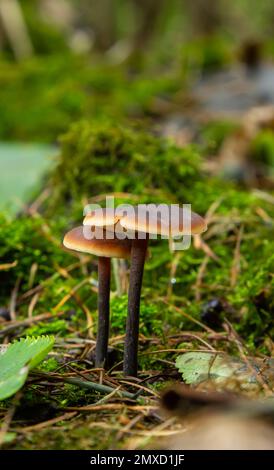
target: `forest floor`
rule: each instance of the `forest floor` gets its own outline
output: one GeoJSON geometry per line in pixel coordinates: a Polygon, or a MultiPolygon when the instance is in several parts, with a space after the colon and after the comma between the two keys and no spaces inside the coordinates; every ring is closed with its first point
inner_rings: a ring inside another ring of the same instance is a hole
{"type": "MultiPolygon", "coordinates": [[[[193,89],[192,99],[202,103],[198,108],[194,105],[184,113],[179,111],[181,104],[167,103],[163,98],[153,102],[153,113],[158,116],[149,119],[149,128],[153,130],[154,140],[146,140],[142,130],[129,130],[89,129],[85,123],[73,128],[63,139],[55,178],[64,175],[64,182],[52,190],[45,181],[34,202],[25,206],[17,219],[1,214],[0,315],[0,335],[3,345],[25,336],[55,335],[55,346],[39,367],[31,372],[23,389],[0,405],[0,438],[2,447],[10,449],[137,449],[169,446],[168,441],[188,429],[189,414],[182,415],[182,403],[169,405],[168,391],[186,382],[197,390],[228,392],[247,401],[268,398],[273,394],[274,375],[273,354],[273,273],[274,182],[273,177],[274,153],[272,91],[268,89],[268,104],[260,107],[261,79],[248,78],[237,69],[229,71],[227,76],[220,74],[193,89]],[[208,230],[202,237],[197,236],[188,252],[170,253],[166,241],[153,244],[145,272],[142,299],[138,380],[122,376],[124,333],[127,302],[128,265],[118,264],[118,281],[112,283],[111,306],[111,333],[108,365],[105,371],[94,367],[97,291],[96,260],[88,256],[68,254],[62,247],[62,234],[82,218],[81,208],[85,200],[84,184],[93,191],[91,200],[110,191],[115,179],[117,197],[130,200],[166,197],[169,202],[180,201],[191,193],[193,209],[207,218],[208,230]],[[88,168],[86,150],[87,134],[97,148],[96,158],[109,148],[113,159],[105,162],[104,181],[95,160],[88,168]],[[166,161],[152,175],[149,184],[145,179],[150,170],[143,162],[142,154],[150,156],[153,163],[161,152],[169,152],[166,161]],[[86,168],[87,178],[73,181],[70,163],[86,168]],[[129,157],[131,174],[126,165],[116,176],[110,165],[118,165],[124,153],[129,157]],[[163,151],[156,141],[163,136],[173,141],[163,151]],[[66,206],[82,188],[76,204],[66,212],[66,206]],[[245,88],[247,94],[239,98],[232,81],[237,80],[237,90],[245,88]],[[160,186],[165,175],[172,183],[160,186]],[[217,90],[220,80],[229,84],[217,90]],[[130,184],[123,186],[122,178],[129,178],[130,184]],[[190,354],[188,364],[184,360],[184,353],[190,354]],[[135,153],[130,149],[142,142],[135,153]],[[176,168],[184,169],[175,177],[176,168]],[[72,159],[75,152],[79,161],[72,159]]],[[[177,397],[195,404],[179,388],[177,397]]]]}

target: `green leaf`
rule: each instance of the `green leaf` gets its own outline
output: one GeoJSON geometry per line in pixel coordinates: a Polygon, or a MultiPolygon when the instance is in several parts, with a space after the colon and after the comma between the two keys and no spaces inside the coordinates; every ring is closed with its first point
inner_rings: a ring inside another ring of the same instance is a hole
{"type": "Polygon", "coordinates": [[[0,355],[0,400],[3,400],[9,397],[18,391],[24,384],[28,375],[29,370],[37,366],[46,356],[53,346],[54,342],[54,338],[50,336],[43,336],[35,338],[28,337],[15,342],[9,346],[5,352],[0,355]]]}
{"type": "Polygon", "coordinates": [[[38,180],[50,166],[51,162],[49,155],[52,155],[56,148],[41,144],[9,143],[0,143],[0,208],[2,209],[8,206],[13,213],[17,213],[19,205],[17,201],[27,201],[30,193],[36,186],[38,180]],[[24,171],[24,178],[19,177],[24,171]]]}
{"type": "Polygon", "coordinates": [[[28,367],[24,367],[20,369],[19,369],[17,373],[8,377],[4,378],[3,380],[1,375],[0,380],[0,400],[6,399],[7,398],[15,394],[24,384],[26,380],[28,375],[29,369],[28,367]]]}
{"type": "MultiPolygon", "coordinates": [[[[222,354],[199,352],[189,352],[177,357],[176,366],[182,374],[185,382],[188,384],[198,384],[207,380],[211,380],[219,383],[225,381],[233,376],[250,383],[250,382],[256,382],[255,371],[253,376],[244,361],[222,354]]],[[[253,367],[257,367],[254,363],[253,367]]]]}

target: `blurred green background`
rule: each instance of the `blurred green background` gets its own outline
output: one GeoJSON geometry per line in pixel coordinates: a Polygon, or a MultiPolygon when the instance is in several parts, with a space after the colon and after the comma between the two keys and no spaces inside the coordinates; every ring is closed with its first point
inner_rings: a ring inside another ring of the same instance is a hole
{"type": "MultiPolygon", "coordinates": [[[[33,147],[30,152],[16,144],[9,147],[5,141],[56,144],[60,134],[66,131],[70,124],[84,117],[90,119],[111,118],[121,121],[143,121],[141,125],[167,136],[182,128],[188,132],[189,126],[182,122],[197,102],[205,106],[203,111],[224,111],[228,108],[246,109],[257,101],[271,103],[274,99],[274,73],[269,64],[255,82],[260,98],[251,90],[251,96],[238,97],[222,90],[222,84],[226,82],[228,76],[218,77],[216,97],[212,92],[213,82],[208,100],[207,89],[200,91],[199,84],[215,71],[230,70],[235,74],[232,86],[238,78],[240,64],[255,68],[260,60],[268,64],[274,53],[273,26],[274,6],[272,0],[235,0],[229,3],[223,0],[92,0],[0,0],[0,142],[0,164],[1,208],[11,201],[22,199],[26,201],[37,175],[37,182],[47,165],[45,147],[33,147]],[[17,174],[20,184],[15,184],[17,174]]],[[[226,122],[202,134],[203,144],[215,147],[231,124],[226,122]]],[[[271,161],[273,157],[273,136],[267,143],[271,161]]]]}

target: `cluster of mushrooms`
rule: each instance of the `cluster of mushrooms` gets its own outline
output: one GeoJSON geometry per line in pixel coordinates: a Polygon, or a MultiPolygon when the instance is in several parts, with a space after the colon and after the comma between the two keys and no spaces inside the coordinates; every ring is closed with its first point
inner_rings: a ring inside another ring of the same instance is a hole
{"type": "MultiPolygon", "coordinates": [[[[125,338],[123,371],[126,376],[136,377],[138,370],[138,348],[140,299],[144,266],[147,254],[149,237],[155,238],[159,235],[168,239],[184,234],[184,226],[185,222],[183,209],[179,209],[179,222],[172,219],[171,209],[168,217],[164,217],[160,211],[150,212],[149,205],[144,208],[136,205],[130,213],[123,210],[119,211],[114,209],[102,209],[94,210],[84,218],[83,226],[74,228],[65,235],[63,243],[66,248],[70,250],[92,254],[98,256],[98,324],[95,357],[95,366],[99,368],[104,367],[106,362],[108,345],[110,308],[109,310],[111,269],[110,258],[117,258],[130,259],[130,270],[128,296],[128,312],[125,338]],[[96,236],[97,231],[101,236],[96,236]],[[125,237],[120,235],[127,233],[125,237]]],[[[192,234],[198,234],[206,230],[206,226],[204,219],[191,211],[189,222],[192,234]]]]}

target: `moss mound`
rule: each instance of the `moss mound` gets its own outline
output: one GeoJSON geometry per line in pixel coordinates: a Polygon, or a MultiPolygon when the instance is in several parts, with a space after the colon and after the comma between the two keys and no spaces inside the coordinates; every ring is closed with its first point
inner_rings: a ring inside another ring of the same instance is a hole
{"type": "MultiPolygon", "coordinates": [[[[200,179],[199,173],[200,159],[196,150],[190,146],[183,149],[178,148],[166,140],[133,127],[119,125],[104,121],[92,122],[84,121],[72,125],[67,133],[60,138],[61,152],[57,160],[57,165],[51,177],[52,196],[49,203],[50,211],[58,212],[60,207],[67,210],[75,208],[79,212],[83,206],[83,202],[97,195],[109,193],[128,193],[124,196],[129,199],[138,197],[138,200],[175,201],[193,201],[193,184],[200,179]]],[[[81,216],[81,211],[77,216],[81,216]]]]}

